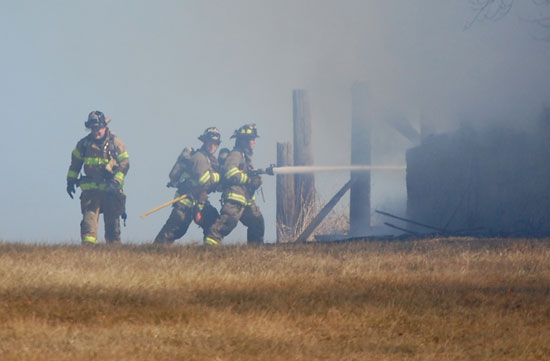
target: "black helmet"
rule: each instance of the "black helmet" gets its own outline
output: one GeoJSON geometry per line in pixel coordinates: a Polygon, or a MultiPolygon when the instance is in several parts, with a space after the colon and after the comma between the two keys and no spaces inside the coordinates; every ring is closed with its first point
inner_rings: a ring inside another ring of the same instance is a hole
{"type": "Polygon", "coordinates": [[[209,127],[203,132],[204,133],[197,138],[203,142],[205,142],[210,141],[219,145],[221,142],[219,129],[215,127],[209,127]]]}
{"type": "Polygon", "coordinates": [[[108,125],[107,124],[107,123],[104,113],[100,111],[96,111],[94,110],[88,115],[88,119],[85,123],[85,127],[91,129],[95,129],[102,128],[108,125]]]}
{"type": "Polygon", "coordinates": [[[252,139],[257,138],[259,137],[256,126],[255,124],[248,124],[242,126],[236,130],[235,131],[231,138],[244,139],[252,139]]]}

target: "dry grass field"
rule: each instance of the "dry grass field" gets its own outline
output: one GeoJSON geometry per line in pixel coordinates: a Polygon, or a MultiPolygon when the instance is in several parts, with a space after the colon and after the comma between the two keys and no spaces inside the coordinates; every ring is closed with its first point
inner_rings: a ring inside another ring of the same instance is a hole
{"type": "Polygon", "coordinates": [[[358,242],[327,244],[204,247],[200,246],[101,246],[97,247],[29,245],[0,243],[0,360],[382,360],[550,360],[550,240],[509,240],[455,238],[392,242],[358,242]]]}

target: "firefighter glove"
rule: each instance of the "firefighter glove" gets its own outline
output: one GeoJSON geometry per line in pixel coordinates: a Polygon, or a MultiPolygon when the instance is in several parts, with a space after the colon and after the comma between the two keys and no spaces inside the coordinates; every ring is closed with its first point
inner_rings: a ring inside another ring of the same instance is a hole
{"type": "Polygon", "coordinates": [[[75,198],[73,196],[76,192],[76,181],[74,180],[67,180],[67,185],[66,190],[71,199],[75,198]]]}
{"type": "Polygon", "coordinates": [[[262,180],[261,176],[257,175],[254,175],[249,178],[249,183],[252,189],[253,188],[255,190],[259,188],[262,184],[262,180]]]}

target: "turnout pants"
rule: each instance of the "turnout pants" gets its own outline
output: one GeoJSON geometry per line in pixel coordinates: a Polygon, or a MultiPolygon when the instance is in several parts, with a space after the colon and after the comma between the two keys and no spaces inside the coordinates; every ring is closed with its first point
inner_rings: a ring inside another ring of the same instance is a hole
{"type": "MultiPolygon", "coordinates": [[[[153,244],[171,244],[176,240],[182,237],[187,231],[194,218],[197,209],[194,206],[190,207],[177,203],[173,208],[171,214],[155,239],[153,244]]],[[[203,230],[203,234],[206,235],[206,234],[219,215],[217,210],[210,203],[206,203],[200,212],[201,214],[201,220],[197,223],[203,230]]]]}
{"type": "Polygon", "coordinates": [[[80,225],[81,231],[81,239],[83,244],[98,244],[98,225],[99,215],[103,213],[105,229],[105,239],[106,243],[120,243],[120,217],[124,211],[124,205],[125,197],[124,193],[109,193],[102,190],[87,190],[82,192],[80,197],[81,203],[81,210],[83,217],[80,225]]]}
{"type": "Polygon", "coordinates": [[[246,205],[231,200],[227,200],[224,204],[220,212],[220,216],[207,233],[205,239],[205,244],[215,245],[220,243],[224,237],[228,235],[237,225],[239,221],[247,227],[247,244],[262,244],[264,240],[265,225],[263,216],[258,207],[254,202],[246,205]]]}

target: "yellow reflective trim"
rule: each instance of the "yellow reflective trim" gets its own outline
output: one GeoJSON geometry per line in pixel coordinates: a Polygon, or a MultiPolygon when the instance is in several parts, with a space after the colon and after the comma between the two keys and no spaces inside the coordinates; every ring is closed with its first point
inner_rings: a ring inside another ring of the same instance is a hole
{"type": "Polygon", "coordinates": [[[228,179],[237,174],[240,172],[242,172],[236,167],[234,167],[227,171],[224,176],[227,180],[228,179]]]}
{"type": "MultiPolygon", "coordinates": [[[[187,197],[182,199],[177,203],[180,203],[187,207],[193,207],[195,203],[193,200],[187,197]]],[[[176,192],[174,198],[177,198],[183,195],[178,192],[176,192]]]]}
{"type": "Polygon", "coordinates": [[[232,200],[245,205],[247,204],[247,200],[246,197],[237,193],[229,193],[226,195],[226,199],[228,200],[232,200]]]}
{"type": "Polygon", "coordinates": [[[207,236],[204,240],[205,245],[218,246],[221,244],[218,241],[212,238],[208,237],[207,236]]]}
{"type": "Polygon", "coordinates": [[[213,179],[213,183],[219,183],[220,179],[220,174],[216,172],[214,172],[212,173],[213,179]]]}
{"type": "Polygon", "coordinates": [[[86,236],[82,238],[82,243],[89,242],[87,243],[97,244],[98,242],[96,237],[90,236],[86,236]]]}
{"type": "Polygon", "coordinates": [[[128,152],[124,152],[120,154],[117,157],[117,161],[120,162],[123,160],[128,159],[129,157],[129,156],[128,152]]]}
{"type": "Polygon", "coordinates": [[[95,158],[88,157],[84,158],[84,163],[87,165],[103,165],[108,163],[109,161],[108,159],[100,158],[95,158]]]}
{"type": "Polygon", "coordinates": [[[194,206],[194,202],[191,200],[187,198],[185,198],[179,201],[179,203],[183,204],[185,206],[190,208],[194,206]]]}
{"type": "Polygon", "coordinates": [[[70,170],[69,169],[67,176],[67,178],[76,179],[78,178],[78,173],[74,171],[70,170]]]}
{"type": "Polygon", "coordinates": [[[242,174],[241,172],[241,176],[240,183],[243,184],[244,184],[248,182],[248,178],[249,178],[247,174],[243,172],[242,174]]]}
{"type": "Polygon", "coordinates": [[[80,184],[81,191],[94,190],[103,190],[106,188],[106,184],[100,184],[93,182],[89,182],[80,184]]]}
{"type": "Polygon", "coordinates": [[[122,183],[125,177],[124,173],[120,172],[118,172],[114,175],[114,179],[115,178],[121,181],[119,182],[122,183]]]}
{"type": "Polygon", "coordinates": [[[72,153],[73,156],[80,160],[82,160],[83,159],[81,155],[81,154],[77,148],[75,148],[72,153]]]}
{"type": "Polygon", "coordinates": [[[210,171],[206,171],[199,179],[199,184],[204,185],[210,179],[211,175],[210,176],[210,171]]]}

